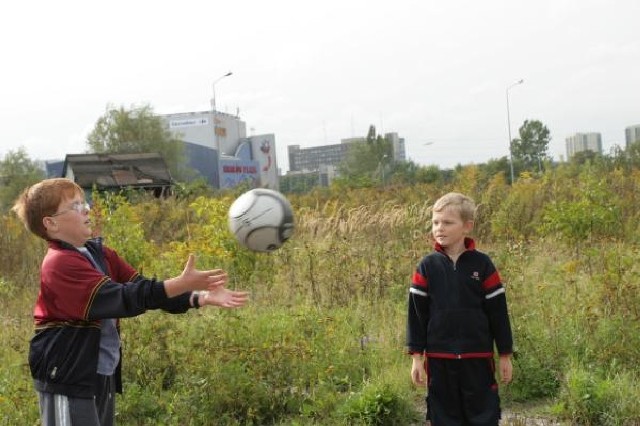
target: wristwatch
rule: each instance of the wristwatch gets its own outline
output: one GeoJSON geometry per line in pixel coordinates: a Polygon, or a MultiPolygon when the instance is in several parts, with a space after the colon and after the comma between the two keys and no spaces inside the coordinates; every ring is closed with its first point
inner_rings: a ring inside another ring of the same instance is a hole
{"type": "Polygon", "coordinates": [[[193,291],[191,297],[191,303],[192,307],[196,308],[200,308],[199,299],[200,293],[197,291],[193,291]]]}

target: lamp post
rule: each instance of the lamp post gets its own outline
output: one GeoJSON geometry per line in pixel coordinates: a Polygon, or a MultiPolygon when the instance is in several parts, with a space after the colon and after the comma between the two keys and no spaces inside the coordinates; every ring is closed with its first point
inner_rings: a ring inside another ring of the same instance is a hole
{"type": "Polygon", "coordinates": [[[386,155],[385,153],[379,163],[379,166],[381,170],[381,181],[383,188],[385,185],[385,166],[386,160],[388,157],[387,153],[386,155]]]}
{"type": "Polygon", "coordinates": [[[215,114],[216,111],[216,102],[215,87],[216,83],[225,78],[234,74],[230,71],[213,81],[212,86],[213,95],[212,102],[212,107],[215,114]]]}
{"type": "Polygon", "coordinates": [[[507,87],[506,92],[506,97],[507,113],[508,123],[509,153],[510,171],[511,183],[513,186],[514,180],[514,173],[513,160],[512,147],[511,130],[510,121],[509,98],[509,90],[515,86],[523,83],[525,80],[521,79],[507,87]]]}
{"type": "Polygon", "coordinates": [[[218,184],[218,188],[221,189],[222,187],[222,181],[221,158],[222,153],[221,150],[217,125],[217,115],[216,102],[215,85],[221,80],[227,77],[232,75],[231,70],[223,75],[214,80],[212,84],[212,90],[213,94],[212,103],[213,116],[214,134],[214,138],[218,156],[217,162],[218,184]]]}

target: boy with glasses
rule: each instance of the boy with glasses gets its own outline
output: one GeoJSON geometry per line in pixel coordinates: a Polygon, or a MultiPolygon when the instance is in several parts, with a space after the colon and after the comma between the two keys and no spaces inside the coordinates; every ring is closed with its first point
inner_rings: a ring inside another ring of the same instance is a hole
{"type": "Polygon", "coordinates": [[[114,424],[115,410],[114,392],[121,392],[121,350],[118,319],[140,315],[150,309],[162,309],[171,313],[183,313],[189,309],[207,305],[234,308],[243,306],[249,297],[246,292],[233,291],[226,288],[227,274],[219,269],[201,271],[195,268],[193,255],[189,257],[183,271],[179,276],[162,281],[147,278],[139,274],[113,250],[103,245],[100,238],[92,238],[92,225],[83,189],[71,180],[58,178],[42,181],[26,189],[17,200],[13,208],[28,230],[47,241],[48,249],[41,266],[40,277],[40,289],[34,309],[35,334],[30,343],[29,364],[39,400],[41,417],[43,426],[56,425],[109,426],[114,424]]]}

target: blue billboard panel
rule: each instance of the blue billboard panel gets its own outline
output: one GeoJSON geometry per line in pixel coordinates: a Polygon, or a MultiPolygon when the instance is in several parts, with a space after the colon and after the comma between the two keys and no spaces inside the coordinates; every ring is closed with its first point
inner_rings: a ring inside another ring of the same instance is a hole
{"type": "MultiPolygon", "coordinates": [[[[198,176],[205,178],[208,184],[214,187],[218,187],[218,179],[217,160],[218,155],[216,150],[200,145],[187,142],[184,142],[186,158],[188,167],[196,171],[198,176]]],[[[193,177],[187,175],[187,180],[193,180],[193,177]]]]}

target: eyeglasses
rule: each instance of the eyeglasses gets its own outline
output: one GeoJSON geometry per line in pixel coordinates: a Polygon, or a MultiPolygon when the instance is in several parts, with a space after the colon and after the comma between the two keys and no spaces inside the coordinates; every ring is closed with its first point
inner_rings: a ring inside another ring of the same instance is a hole
{"type": "Polygon", "coordinates": [[[71,206],[70,208],[63,210],[52,215],[49,217],[55,217],[63,214],[70,211],[76,211],[76,212],[81,214],[85,212],[89,212],[90,210],[90,205],[86,202],[74,202],[71,206]]]}

